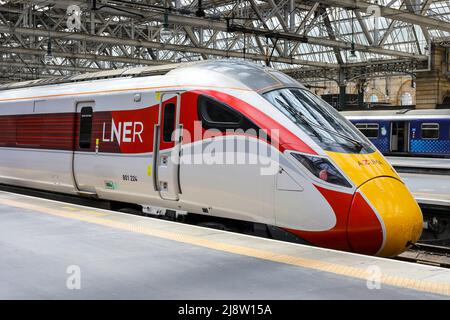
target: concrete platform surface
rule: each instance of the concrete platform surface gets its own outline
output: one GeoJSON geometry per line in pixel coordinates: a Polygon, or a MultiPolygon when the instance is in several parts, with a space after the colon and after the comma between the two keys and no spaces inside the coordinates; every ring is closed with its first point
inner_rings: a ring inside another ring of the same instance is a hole
{"type": "Polygon", "coordinates": [[[0,299],[450,299],[450,270],[446,269],[305,246],[131,215],[8,193],[0,191],[0,299]]]}
{"type": "MultiPolygon", "coordinates": [[[[444,206],[450,206],[450,175],[440,174],[412,173],[406,173],[400,172],[399,174],[413,194],[415,198],[419,203],[431,205],[444,206]]],[[[404,167],[422,169],[439,169],[450,170],[450,159],[430,158],[406,157],[386,157],[391,164],[395,167],[404,167]]]]}
{"type": "Polygon", "coordinates": [[[401,177],[413,194],[418,203],[428,204],[442,206],[450,206],[450,176],[408,173],[400,173],[401,177]]]}
{"type": "Polygon", "coordinates": [[[413,157],[400,157],[388,156],[387,159],[393,166],[410,167],[414,168],[437,169],[450,169],[450,159],[438,158],[413,157]]]}

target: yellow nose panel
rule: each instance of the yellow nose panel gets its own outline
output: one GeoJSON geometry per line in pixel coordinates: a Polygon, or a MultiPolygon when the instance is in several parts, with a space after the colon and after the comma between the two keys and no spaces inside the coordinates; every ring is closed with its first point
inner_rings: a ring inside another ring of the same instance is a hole
{"type": "Polygon", "coordinates": [[[357,187],[361,185],[365,182],[375,177],[386,176],[392,177],[400,179],[398,175],[390,164],[386,160],[378,150],[370,154],[349,154],[333,152],[327,152],[328,156],[341,168],[357,187]]]}
{"type": "Polygon", "coordinates": [[[380,256],[395,256],[406,250],[406,245],[410,242],[414,243],[420,238],[423,226],[422,223],[423,220],[421,211],[417,203],[407,188],[401,181],[392,178],[382,177],[370,181],[362,185],[359,190],[365,197],[376,211],[384,226],[385,239],[383,248],[376,254],[380,256]]]}

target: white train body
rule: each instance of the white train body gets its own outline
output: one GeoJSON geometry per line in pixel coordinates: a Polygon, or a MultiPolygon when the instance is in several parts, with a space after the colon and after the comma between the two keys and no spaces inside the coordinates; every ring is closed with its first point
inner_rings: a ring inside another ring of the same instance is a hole
{"type": "MultiPolygon", "coordinates": [[[[138,204],[150,209],[159,208],[262,223],[281,227],[314,244],[345,250],[382,255],[393,255],[404,250],[407,242],[415,242],[420,235],[420,210],[406,189],[399,191],[403,201],[409,201],[408,211],[416,210],[412,217],[405,218],[405,212],[395,203],[391,205],[389,214],[380,213],[381,207],[374,198],[373,188],[380,188],[380,198],[393,180],[395,191],[403,185],[392,168],[364,137],[355,136],[367,152],[340,152],[325,150],[315,138],[279,108],[275,107],[266,93],[291,87],[293,95],[306,90],[300,84],[277,71],[242,62],[217,61],[192,64],[175,68],[162,75],[105,79],[0,90],[0,183],[71,194],[89,195],[108,200],[138,204]],[[329,171],[320,171],[320,175],[306,168],[292,153],[307,159],[325,159],[342,183],[327,182],[329,171]],[[398,241],[387,231],[392,226],[405,225],[405,236],[398,241]],[[269,138],[247,132],[229,133],[230,129],[267,130],[269,138]],[[373,210],[371,218],[359,218],[360,212],[351,214],[355,210],[373,210]],[[375,178],[381,183],[364,192],[363,185],[375,178]],[[387,223],[384,219],[391,214],[397,217],[387,223]],[[390,177],[389,183],[382,183],[382,177],[390,177]],[[365,201],[364,207],[355,205],[357,201],[365,201]]],[[[387,194],[385,201],[395,201],[387,194]]]]}

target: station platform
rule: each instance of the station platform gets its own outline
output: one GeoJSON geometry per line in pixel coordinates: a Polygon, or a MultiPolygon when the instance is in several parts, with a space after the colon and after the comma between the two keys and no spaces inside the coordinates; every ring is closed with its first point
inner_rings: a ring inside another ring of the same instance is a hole
{"type": "Polygon", "coordinates": [[[436,205],[434,206],[450,207],[450,176],[440,175],[421,174],[409,173],[399,173],[401,177],[412,193],[419,204],[436,205]]]}
{"type": "Polygon", "coordinates": [[[450,207],[450,159],[434,158],[404,157],[386,157],[389,162],[398,170],[399,174],[410,190],[418,203],[423,204],[444,207],[450,207]]]}
{"type": "Polygon", "coordinates": [[[306,246],[150,218],[137,216],[5,192],[0,193],[0,299],[450,299],[450,270],[441,268],[306,246]],[[79,289],[68,289],[73,270],[77,270],[79,289]]]}
{"type": "Polygon", "coordinates": [[[450,159],[436,158],[432,158],[410,157],[400,157],[386,156],[387,160],[395,167],[405,167],[409,168],[428,169],[437,169],[450,170],[450,159]]]}

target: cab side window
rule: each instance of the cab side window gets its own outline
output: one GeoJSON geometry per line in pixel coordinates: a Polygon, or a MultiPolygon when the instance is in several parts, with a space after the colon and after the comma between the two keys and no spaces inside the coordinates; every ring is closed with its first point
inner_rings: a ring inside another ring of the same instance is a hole
{"type": "Polygon", "coordinates": [[[198,114],[199,118],[202,122],[202,126],[206,129],[217,129],[223,131],[227,129],[240,129],[244,130],[253,129],[258,130],[259,128],[250,120],[240,113],[229,106],[211,97],[204,95],[200,95],[198,99],[198,114]]]}

